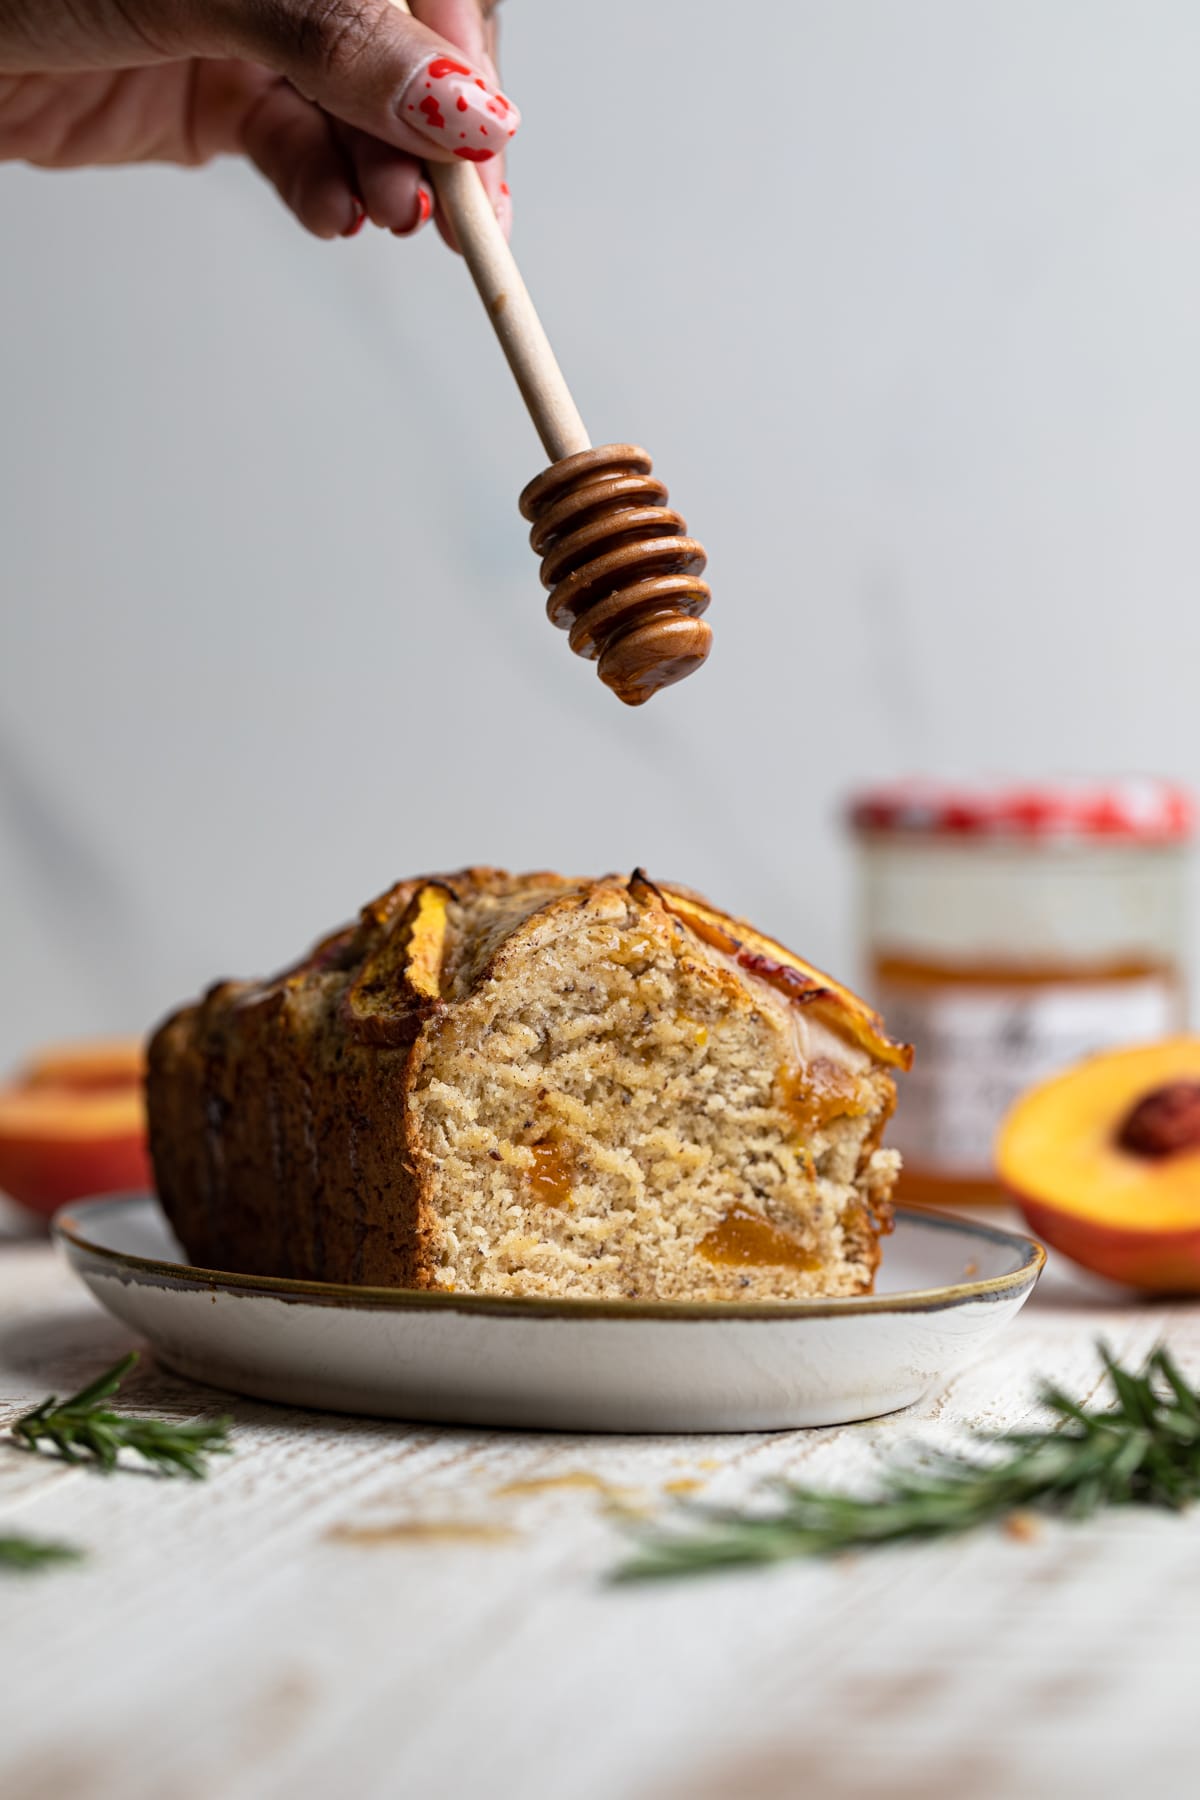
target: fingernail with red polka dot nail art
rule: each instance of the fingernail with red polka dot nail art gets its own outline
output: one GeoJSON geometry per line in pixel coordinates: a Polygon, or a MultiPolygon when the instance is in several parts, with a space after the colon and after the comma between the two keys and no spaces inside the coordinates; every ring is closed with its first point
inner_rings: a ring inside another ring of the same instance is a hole
{"type": "Polygon", "coordinates": [[[513,212],[510,190],[507,183],[502,183],[497,197],[494,204],[494,209],[497,219],[506,235],[511,231],[513,212]]]}
{"type": "Polygon", "coordinates": [[[519,110],[500,91],[493,88],[471,67],[448,56],[436,55],[420,66],[402,93],[398,106],[399,118],[430,141],[467,161],[486,162],[503,149],[520,124],[519,110]]]}
{"type": "Polygon", "coordinates": [[[417,191],[417,208],[414,221],[408,228],[392,228],[392,234],[401,237],[406,237],[416,234],[428,221],[432,213],[432,199],[427,189],[422,185],[417,191]]]}

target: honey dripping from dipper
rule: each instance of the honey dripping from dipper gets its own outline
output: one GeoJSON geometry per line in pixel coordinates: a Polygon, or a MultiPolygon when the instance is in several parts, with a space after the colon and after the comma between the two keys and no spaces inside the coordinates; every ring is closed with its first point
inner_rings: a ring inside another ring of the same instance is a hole
{"type": "Polygon", "coordinates": [[[653,476],[650,456],[636,445],[616,444],[587,449],[554,463],[524,488],[518,505],[531,524],[530,541],[541,562],[541,580],[550,593],[546,611],[553,624],[568,631],[572,651],[598,663],[599,678],[628,706],[642,705],[660,689],[686,678],[706,660],[713,630],[701,617],[710,602],[710,587],[699,577],[707,561],[702,545],[687,536],[685,519],[667,506],[667,488],[653,476]]]}

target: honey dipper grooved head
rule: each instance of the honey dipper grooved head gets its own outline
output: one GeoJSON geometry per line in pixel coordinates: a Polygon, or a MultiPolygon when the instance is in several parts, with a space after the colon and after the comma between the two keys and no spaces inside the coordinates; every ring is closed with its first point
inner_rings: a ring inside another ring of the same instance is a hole
{"type": "Polygon", "coordinates": [[[709,604],[710,588],[699,578],[707,560],[702,545],[686,536],[685,520],[666,505],[668,491],[651,473],[651,458],[636,445],[618,444],[592,448],[556,462],[526,486],[520,498],[520,511],[532,523],[530,541],[541,560],[541,579],[550,592],[546,610],[553,623],[569,632],[573,651],[598,663],[599,676],[626,705],[641,705],[661,688],[684,679],[705,661],[713,631],[700,617],[709,604]]]}

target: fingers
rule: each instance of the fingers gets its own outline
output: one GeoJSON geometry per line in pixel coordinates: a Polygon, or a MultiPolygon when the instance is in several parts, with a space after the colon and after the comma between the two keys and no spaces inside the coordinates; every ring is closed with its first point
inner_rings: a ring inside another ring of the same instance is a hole
{"type": "MultiPolygon", "coordinates": [[[[277,78],[249,109],[241,131],[241,145],[303,223],[319,237],[351,236],[365,220],[399,235],[415,234],[437,208],[434,184],[418,165],[461,158],[476,166],[506,235],[511,225],[511,200],[505,179],[503,151],[520,122],[517,110],[498,89],[489,48],[495,37],[476,0],[414,0],[420,18],[411,17],[386,0],[243,0],[230,8],[204,0],[205,18],[228,17],[243,54],[251,51],[277,78]]],[[[443,237],[456,248],[448,222],[437,218],[443,237]]]]}
{"type": "Polygon", "coordinates": [[[454,46],[479,68],[494,88],[499,86],[498,72],[492,55],[492,37],[478,0],[410,0],[412,12],[419,21],[454,46]]]}
{"type": "Polygon", "coordinates": [[[434,207],[432,187],[419,162],[375,138],[347,127],[340,127],[338,135],[353,166],[357,192],[372,224],[400,236],[413,236],[431,217],[434,207]]]}
{"type": "MultiPolygon", "coordinates": [[[[483,72],[494,87],[499,88],[496,60],[496,19],[494,14],[486,19],[478,0],[412,0],[413,10],[420,20],[462,50],[483,72]]],[[[512,234],[512,200],[506,176],[504,157],[502,152],[495,157],[478,165],[479,173],[506,239],[512,234]]],[[[442,213],[434,215],[440,234],[452,250],[459,250],[452,226],[442,213]]]]}
{"type": "MultiPolygon", "coordinates": [[[[440,234],[452,250],[458,247],[452,225],[436,207],[435,185],[427,178],[419,190],[411,159],[365,134],[346,129],[341,134],[351,154],[359,177],[359,189],[372,222],[406,237],[419,229],[433,212],[440,234]]],[[[498,83],[492,52],[495,41],[495,19],[485,22],[478,0],[413,0],[413,11],[421,22],[453,44],[495,88],[498,83]]],[[[511,231],[512,206],[502,151],[476,166],[507,238],[511,231]]]]}
{"type": "MultiPolygon", "coordinates": [[[[495,85],[478,60],[385,0],[256,0],[233,10],[234,29],[249,53],[287,77],[301,93],[338,119],[411,155],[434,161],[468,160],[482,165],[496,158],[519,126],[519,112],[495,85]]],[[[438,0],[447,17],[463,24],[463,0],[438,0]]],[[[474,21],[480,56],[485,58],[478,20],[474,21]]]]}
{"type": "Polygon", "coordinates": [[[337,123],[277,77],[262,91],[241,125],[240,146],[275,187],[286,204],[306,228],[321,238],[352,237],[368,222],[401,236],[411,236],[429,220],[434,204],[429,182],[418,162],[373,138],[337,123]]]}
{"type": "MultiPolygon", "coordinates": [[[[499,89],[493,57],[494,21],[484,21],[478,0],[413,0],[415,19],[386,0],[129,0],[72,13],[71,27],[35,0],[12,0],[12,45],[0,28],[0,66],[95,68],[175,63],[181,74],[193,57],[191,84],[164,70],[154,90],[157,109],[130,154],[199,163],[227,149],[243,149],[305,226],[320,238],[354,235],[366,220],[404,236],[421,228],[436,205],[432,184],[418,164],[466,160],[476,166],[506,234],[511,224],[511,201],[504,175],[504,149],[519,125],[519,112],[499,89]]],[[[123,77],[121,124],[129,124],[125,96],[140,90],[134,77],[123,77]]],[[[453,245],[453,231],[439,218],[442,235],[453,245]]]]}
{"type": "MultiPolygon", "coordinates": [[[[354,169],[354,189],[362,201],[370,223],[401,237],[413,236],[434,216],[442,236],[452,250],[459,249],[451,224],[437,206],[435,184],[423,164],[367,135],[339,125],[336,133],[354,169]]],[[[511,224],[511,201],[501,162],[497,159],[492,187],[497,216],[507,237],[511,224]]]]}
{"type": "Polygon", "coordinates": [[[242,123],[242,147],[303,225],[316,236],[325,239],[355,235],[365,220],[365,211],[357,196],[354,172],[329,120],[319,109],[293,90],[285,80],[277,80],[265,90],[242,123]]]}

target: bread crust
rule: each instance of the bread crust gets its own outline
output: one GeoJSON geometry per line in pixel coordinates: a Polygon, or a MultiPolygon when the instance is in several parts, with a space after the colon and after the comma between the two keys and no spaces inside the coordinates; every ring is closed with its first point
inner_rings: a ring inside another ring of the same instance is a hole
{"type": "MultiPolygon", "coordinates": [[[[147,1088],[151,1152],[163,1208],[192,1261],[201,1266],[340,1283],[421,1288],[444,1286],[445,1228],[436,1204],[437,1161],[418,1135],[416,1096],[425,1068],[468,1000],[508,980],[534,934],[571,929],[576,912],[590,921],[635,902],[656,931],[670,933],[731,1005],[746,1005],[747,985],[762,973],[743,974],[734,954],[713,956],[713,933],[741,949],[746,928],[684,889],[656,887],[641,874],[582,881],[547,872],[513,877],[499,869],[476,867],[399,882],[299,962],[263,983],[223,982],[168,1017],[149,1041],[147,1088]]],[[[866,1179],[864,1149],[861,1215],[853,1230],[864,1265],[874,1271],[880,1233],[890,1228],[889,1179],[866,1179]]],[[[808,988],[826,1008],[836,986],[792,958],[789,999],[798,1005],[808,988]]],[[[889,1099],[894,1090],[887,1075],[876,1075],[889,1099]]],[[[883,1119],[872,1131],[869,1150],[876,1148],[883,1119]]],[[[873,1029],[856,1020],[849,1035],[873,1029]]]]}

